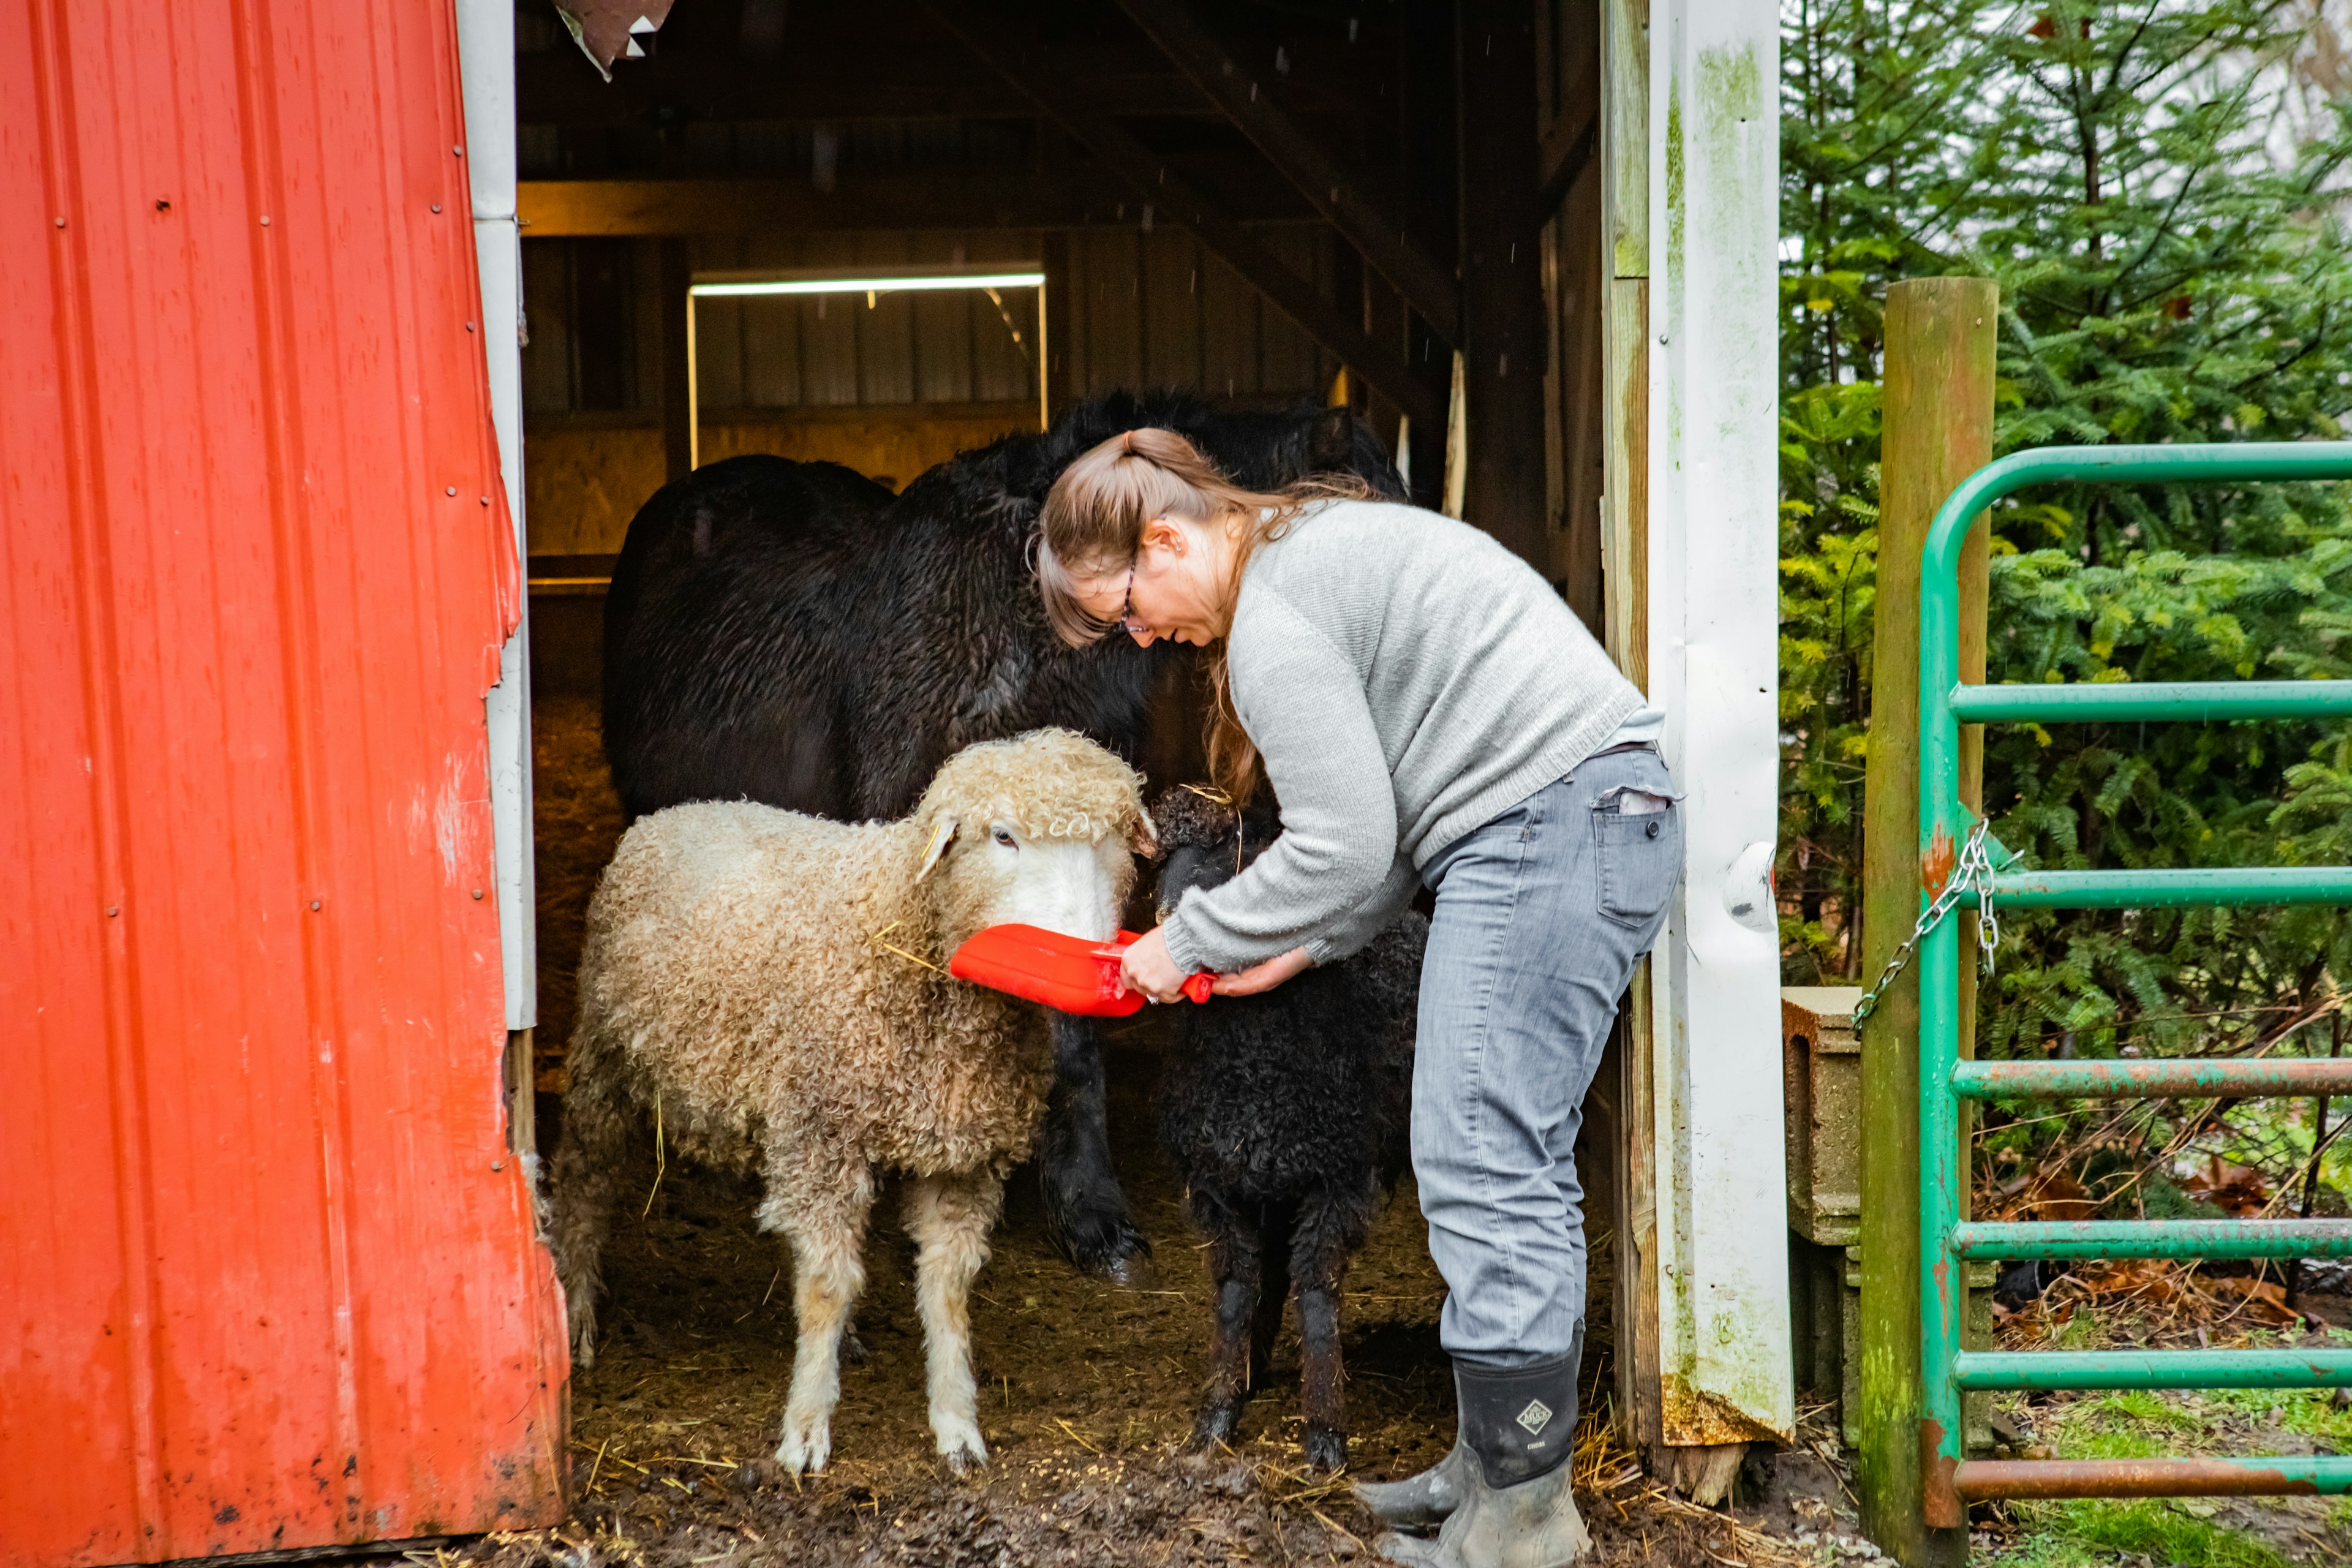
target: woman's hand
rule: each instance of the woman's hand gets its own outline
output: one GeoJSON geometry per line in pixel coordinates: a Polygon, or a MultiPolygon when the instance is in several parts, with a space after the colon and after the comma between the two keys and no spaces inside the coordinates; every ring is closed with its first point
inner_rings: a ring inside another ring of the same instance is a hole
{"type": "Polygon", "coordinates": [[[1123,986],[1159,1003],[1171,1003],[1182,999],[1181,986],[1186,977],[1168,954],[1164,935],[1160,928],[1155,928],[1128,947],[1122,959],[1120,974],[1123,986]]]}
{"type": "Polygon", "coordinates": [[[1311,965],[1307,949],[1302,945],[1236,973],[1218,975],[1212,987],[1213,994],[1217,995],[1242,996],[1255,994],[1276,988],[1311,965]]]}

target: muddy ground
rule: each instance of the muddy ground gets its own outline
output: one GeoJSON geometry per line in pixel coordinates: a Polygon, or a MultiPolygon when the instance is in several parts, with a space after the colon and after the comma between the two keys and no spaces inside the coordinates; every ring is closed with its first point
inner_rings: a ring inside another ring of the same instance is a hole
{"type": "MultiPolygon", "coordinates": [[[[779,1246],[754,1229],[752,1186],[672,1163],[657,1177],[650,1139],[635,1159],[605,1263],[610,1293],[598,1363],[572,1380],[575,1514],[562,1530],[452,1547],[443,1561],[520,1563],[1139,1563],[1368,1561],[1374,1524],[1349,1502],[1343,1479],[1302,1468],[1295,1324],[1276,1353],[1273,1384],[1248,1409],[1234,1449],[1200,1458],[1181,1453],[1204,1371],[1209,1296],[1204,1258],[1150,1129],[1159,1047],[1148,1021],[1121,1027],[1109,1067],[1113,1138],[1137,1221],[1154,1243],[1158,1276],[1148,1289],[1121,1289],[1079,1277],[1045,1241],[1034,1172],[1018,1172],[972,1304],[974,1352],[992,1463],[982,1476],[954,1479],[935,1460],[925,1419],[921,1336],[911,1297],[911,1252],[889,1194],[877,1205],[857,1326],[866,1358],[845,1367],[829,1470],[795,1487],[771,1462],[793,1354],[790,1278],[779,1246]]],[[[1435,1335],[1444,1287],[1429,1262],[1409,1178],[1389,1203],[1349,1279],[1344,1331],[1353,1474],[1400,1475],[1439,1458],[1452,1437],[1450,1373],[1435,1335]]],[[[543,689],[536,698],[541,1146],[554,1147],[582,910],[620,829],[589,696],[543,689]]],[[[1606,1562],[1742,1563],[1775,1560],[1780,1539],[1831,1525],[1846,1500],[1830,1467],[1808,1452],[1783,1458],[1769,1495],[1738,1515],[1700,1510],[1660,1493],[1591,1419],[1578,1452],[1582,1499],[1606,1562]]],[[[1607,1326],[1595,1324],[1587,1394],[1607,1385],[1607,1326]]]]}

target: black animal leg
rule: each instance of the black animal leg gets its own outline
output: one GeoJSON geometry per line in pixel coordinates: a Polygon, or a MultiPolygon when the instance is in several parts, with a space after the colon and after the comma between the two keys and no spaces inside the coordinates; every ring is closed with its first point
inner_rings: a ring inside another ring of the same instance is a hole
{"type": "Polygon", "coordinates": [[[1274,1204],[1260,1208],[1256,1223],[1264,1285],[1260,1293],[1251,1327],[1250,1370],[1252,1389],[1263,1388],[1270,1383],[1273,1349],[1279,1333],[1291,1276],[1292,1236],[1298,1216],[1296,1205],[1274,1204]]]}
{"type": "Polygon", "coordinates": [[[1341,1295],[1350,1256],[1363,1236],[1362,1201],[1317,1199],[1304,1205],[1291,1243],[1290,1277],[1297,1290],[1306,1425],[1304,1456],[1308,1464],[1336,1470],[1346,1468],[1347,1436],[1339,1320],[1341,1295]]]}
{"type": "MultiPolygon", "coordinates": [[[[1236,1427],[1241,1409],[1252,1389],[1253,1319],[1258,1314],[1263,1279],[1258,1231],[1247,1218],[1210,1196],[1195,1192],[1191,1202],[1193,1218],[1211,1237],[1210,1263],[1214,1289],[1210,1377],[1189,1447],[1197,1453],[1230,1440],[1236,1427]]],[[[1278,1312],[1281,1297],[1274,1294],[1278,1312]]]]}
{"type": "Polygon", "coordinates": [[[1099,1023],[1088,1018],[1055,1013],[1055,1072],[1044,1128],[1040,1163],[1048,1235],[1082,1270],[1132,1288],[1150,1283],[1150,1243],[1132,1224],[1109,1156],[1099,1023]]]}

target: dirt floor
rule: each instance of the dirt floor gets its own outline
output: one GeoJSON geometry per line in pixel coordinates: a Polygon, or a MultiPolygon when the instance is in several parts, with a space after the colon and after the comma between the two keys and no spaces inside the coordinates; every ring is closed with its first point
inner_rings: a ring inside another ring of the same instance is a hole
{"type": "MultiPolygon", "coordinates": [[[[1276,1356],[1274,1384],[1249,1408],[1235,1449],[1200,1458],[1181,1454],[1205,1367],[1209,1298],[1203,1256],[1150,1129],[1159,1052],[1143,1024],[1120,1032],[1109,1067],[1113,1138],[1137,1220],[1154,1243],[1158,1278],[1149,1289],[1120,1289],[1080,1277],[1046,1243],[1033,1172],[1018,1172],[973,1304],[975,1364],[992,1463],[978,1478],[952,1479],[935,1459],[924,1415],[921,1337],[911,1298],[911,1252],[888,1194],[877,1206],[857,1328],[866,1355],[845,1369],[829,1470],[794,1487],[771,1461],[792,1361],[791,1286],[781,1248],[753,1227],[751,1186],[672,1163],[656,1179],[650,1141],[624,1184],[639,1196],[615,1217],[600,1359],[572,1382],[575,1516],[563,1529],[417,1553],[421,1561],[520,1563],[1137,1563],[1368,1561],[1374,1523],[1349,1500],[1344,1481],[1301,1466],[1295,1325],[1276,1356]]],[[[1430,1265],[1409,1179],[1356,1261],[1345,1305],[1352,1473],[1386,1478],[1435,1461],[1451,1439],[1450,1373],[1435,1337],[1444,1287],[1430,1265]]],[[[620,831],[589,696],[544,690],[535,697],[541,975],[541,1140],[551,1152],[560,1130],[562,1068],[583,904],[620,831]]],[[[1813,1559],[1792,1538],[1840,1528],[1832,1509],[1851,1507],[1831,1466],[1807,1451],[1783,1458],[1766,1494],[1737,1513],[1698,1509],[1657,1489],[1591,1418],[1577,1455],[1583,1505],[1606,1562],[1738,1563],[1813,1559]]],[[[1606,1385],[1605,1336],[1597,1333],[1587,1391],[1606,1385]]]]}

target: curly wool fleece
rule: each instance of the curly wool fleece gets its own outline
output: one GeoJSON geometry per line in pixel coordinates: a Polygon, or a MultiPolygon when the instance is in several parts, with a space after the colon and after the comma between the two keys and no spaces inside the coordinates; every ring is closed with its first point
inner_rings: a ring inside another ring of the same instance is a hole
{"type": "MultiPolygon", "coordinates": [[[[1040,1014],[997,993],[965,984],[891,952],[872,937],[937,963],[984,924],[997,884],[982,858],[991,820],[1013,820],[1030,836],[1131,839],[1140,831],[1139,776],[1106,751],[1070,731],[1046,730],[969,748],[949,759],[908,819],[850,826],[745,802],[687,804],[639,820],[625,837],[590,906],[581,970],[581,1016],[572,1045],[572,1084],[620,1068],[632,1098],[648,1110],[658,1085],[667,1132],[682,1153],[740,1169],[752,1162],[756,1144],[803,1146],[797,1173],[768,1169],[789,1186],[849,1159],[922,1173],[1008,1165],[1025,1156],[1041,1110],[1049,1060],[1040,1014]],[[917,880],[935,827],[945,817],[961,825],[940,866],[917,880]]],[[[1114,894],[1123,900],[1132,883],[1132,863],[1123,863],[1114,894]]]]}

